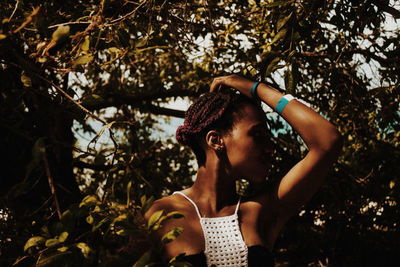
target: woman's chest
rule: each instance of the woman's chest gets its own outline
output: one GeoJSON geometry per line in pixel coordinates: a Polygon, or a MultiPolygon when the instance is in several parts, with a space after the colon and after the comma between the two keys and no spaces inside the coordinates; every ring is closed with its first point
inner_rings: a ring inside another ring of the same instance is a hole
{"type": "Polygon", "coordinates": [[[204,250],[208,242],[215,242],[215,240],[223,240],[231,236],[239,235],[237,236],[244,241],[245,246],[262,245],[266,244],[264,243],[262,236],[263,231],[260,223],[261,217],[260,210],[256,207],[248,207],[244,206],[242,212],[242,204],[237,216],[228,216],[216,218],[204,218],[200,219],[196,214],[186,213],[184,215],[184,219],[169,226],[170,228],[178,226],[183,227],[184,231],[177,239],[170,243],[168,245],[170,253],[174,256],[183,252],[187,255],[196,254],[204,250]],[[251,213],[247,208],[252,208],[251,213]]]}

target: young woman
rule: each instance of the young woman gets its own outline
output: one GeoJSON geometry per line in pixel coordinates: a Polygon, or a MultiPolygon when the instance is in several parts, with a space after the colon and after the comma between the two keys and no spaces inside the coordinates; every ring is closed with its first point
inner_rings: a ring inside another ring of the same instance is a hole
{"type": "Polygon", "coordinates": [[[284,95],[263,83],[253,82],[237,75],[231,75],[215,78],[211,85],[210,92],[199,97],[186,112],[184,125],[179,127],[176,134],[179,142],[192,148],[197,158],[198,164],[197,178],[191,187],[156,201],[146,215],[147,220],[156,210],[177,211],[183,214],[185,218],[168,220],[157,233],[161,236],[174,227],[182,226],[185,230],[179,237],[165,246],[165,257],[170,258],[185,253],[184,259],[196,266],[273,266],[272,250],[275,242],[282,228],[289,218],[298,212],[300,207],[305,204],[318,189],[331,166],[336,160],[341,148],[340,135],[333,125],[309,108],[289,95],[284,95]],[[294,129],[302,137],[308,148],[308,154],[290,170],[275,186],[242,201],[235,191],[235,180],[245,178],[255,187],[263,185],[272,161],[273,146],[270,141],[264,112],[259,104],[260,100],[278,112],[294,129]],[[231,87],[241,94],[218,92],[222,87],[231,87]]]}

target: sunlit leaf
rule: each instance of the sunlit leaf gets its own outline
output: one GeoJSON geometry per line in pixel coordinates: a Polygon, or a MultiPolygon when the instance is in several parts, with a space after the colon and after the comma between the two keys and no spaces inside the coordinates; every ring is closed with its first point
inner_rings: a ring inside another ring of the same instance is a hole
{"type": "Polygon", "coordinates": [[[54,31],[52,35],[52,39],[57,42],[61,42],[65,40],[69,35],[70,31],[70,26],[68,25],[60,25],[62,26],[58,26],[58,28],[54,31]]]}
{"type": "Polygon", "coordinates": [[[279,0],[277,1],[272,1],[271,3],[263,4],[263,6],[267,7],[271,7],[282,6],[290,4],[294,2],[294,0],[279,0]]]}
{"type": "Polygon", "coordinates": [[[56,246],[60,244],[60,241],[58,239],[54,238],[52,239],[50,239],[46,240],[45,245],[47,247],[52,247],[56,246]]]}
{"type": "Polygon", "coordinates": [[[21,80],[22,84],[26,87],[30,87],[32,86],[32,82],[30,77],[28,76],[23,72],[21,75],[21,80]]]}
{"type": "Polygon", "coordinates": [[[281,18],[277,23],[277,29],[278,31],[288,22],[292,15],[292,13],[290,13],[290,14],[286,16],[281,18]]]}
{"type": "Polygon", "coordinates": [[[150,263],[151,257],[151,251],[146,251],[148,252],[145,252],[133,266],[134,267],[145,267],[146,265],[146,264],[150,263]]]}
{"type": "Polygon", "coordinates": [[[267,68],[266,70],[266,74],[264,75],[268,76],[276,70],[279,62],[280,62],[281,58],[279,57],[275,57],[270,63],[267,68]]]}
{"type": "Polygon", "coordinates": [[[125,214],[121,214],[123,215],[120,215],[113,220],[114,223],[117,222],[123,221],[127,219],[127,215],[125,214]]]}
{"type": "Polygon", "coordinates": [[[133,181],[131,180],[130,180],[127,185],[127,205],[128,207],[131,201],[131,190],[133,181]]]}
{"type": "Polygon", "coordinates": [[[45,240],[46,239],[40,236],[33,236],[35,237],[31,237],[25,244],[24,247],[24,251],[26,251],[30,248],[35,246],[39,246],[43,244],[44,244],[45,240]]]}
{"type": "Polygon", "coordinates": [[[150,217],[148,221],[147,228],[150,229],[154,226],[156,222],[160,219],[164,211],[163,210],[159,210],[159,211],[154,212],[150,217]]]}
{"type": "Polygon", "coordinates": [[[85,40],[84,41],[81,45],[81,50],[84,51],[88,51],[90,46],[90,38],[87,34],[87,36],[85,36],[85,40]]]}
{"type": "Polygon", "coordinates": [[[81,250],[81,252],[85,258],[90,258],[90,255],[92,251],[90,247],[85,243],[84,242],[80,242],[75,245],[75,246],[81,250]]]}
{"type": "MultiPolygon", "coordinates": [[[[154,200],[154,196],[151,196],[150,198],[145,201],[146,202],[142,204],[141,212],[143,216],[146,213],[153,203],[155,199],[154,200]]],[[[146,199],[145,197],[144,199],[146,199]]]]}
{"type": "Polygon", "coordinates": [[[41,254],[36,264],[37,267],[45,267],[52,266],[60,264],[65,266],[65,265],[61,263],[65,263],[65,260],[69,259],[71,256],[72,252],[67,250],[67,251],[60,252],[62,251],[56,251],[56,252],[49,255],[47,254],[41,254]]]}
{"type": "Polygon", "coordinates": [[[99,203],[99,202],[96,196],[92,195],[89,195],[85,196],[81,203],[80,202],[79,207],[81,207],[87,205],[94,205],[99,203]]]}
{"type": "Polygon", "coordinates": [[[58,239],[60,243],[65,242],[65,241],[68,237],[69,233],[67,232],[63,232],[59,235],[58,239]]]}
{"type": "Polygon", "coordinates": [[[89,224],[93,224],[94,222],[94,218],[90,215],[86,217],[86,222],[89,224]]]}
{"type": "Polygon", "coordinates": [[[93,55],[88,54],[90,55],[84,55],[79,57],[75,60],[73,62],[73,66],[75,67],[79,65],[83,65],[88,63],[92,61],[94,57],[93,56],[93,55]]]}
{"type": "Polygon", "coordinates": [[[106,223],[107,223],[111,221],[111,218],[107,217],[104,218],[98,223],[94,225],[93,224],[92,230],[93,232],[100,228],[100,227],[106,223]]]}
{"type": "Polygon", "coordinates": [[[70,248],[66,246],[64,246],[57,249],[57,250],[61,252],[64,252],[68,250],[70,248]]]}
{"type": "Polygon", "coordinates": [[[182,233],[183,233],[183,227],[176,227],[166,233],[162,238],[161,241],[163,244],[168,243],[174,240],[182,233]]]}
{"type": "Polygon", "coordinates": [[[270,44],[273,44],[282,39],[285,37],[288,30],[287,28],[282,28],[274,37],[270,44]]]}

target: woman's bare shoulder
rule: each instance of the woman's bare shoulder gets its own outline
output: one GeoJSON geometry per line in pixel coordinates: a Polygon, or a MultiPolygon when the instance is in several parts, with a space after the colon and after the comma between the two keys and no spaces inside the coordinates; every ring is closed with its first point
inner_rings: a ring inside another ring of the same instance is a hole
{"type": "Polygon", "coordinates": [[[150,218],[153,213],[157,211],[162,210],[166,213],[174,211],[180,211],[183,207],[182,203],[179,201],[179,197],[175,195],[170,195],[159,199],[155,201],[154,202],[147,212],[145,213],[144,217],[147,221],[150,218]]]}

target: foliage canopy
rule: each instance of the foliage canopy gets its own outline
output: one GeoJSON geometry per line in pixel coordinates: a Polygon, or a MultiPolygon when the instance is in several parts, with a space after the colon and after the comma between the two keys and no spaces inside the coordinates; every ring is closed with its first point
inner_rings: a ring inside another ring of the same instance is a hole
{"type": "MultiPolygon", "coordinates": [[[[389,1],[324,0],[310,1],[293,0],[243,1],[156,1],[152,0],[28,1],[3,0],[0,12],[0,77],[2,82],[0,100],[1,150],[3,154],[0,208],[0,228],[1,264],[49,266],[62,263],[67,259],[72,264],[125,265],[144,266],[151,258],[147,233],[166,219],[180,215],[174,214],[158,214],[151,225],[145,225],[140,215],[150,205],[153,199],[190,185],[194,171],[188,162],[193,158],[190,151],[177,145],[171,137],[161,138],[156,130],[160,122],[169,117],[183,117],[183,111],[165,107],[165,103],[181,98],[190,99],[207,90],[213,76],[235,72],[263,81],[305,100],[337,126],[345,141],[343,153],[320,191],[296,218],[292,219],[278,241],[275,251],[277,262],[293,265],[372,265],[392,260],[400,239],[397,229],[399,214],[400,178],[399,75],[400,71],[399,6],[389,1]],[[81,147],[79,133],[93,138],[86,147],[81,147]],[[110,142],[102,142],[107,135],[110,142]]],[[[304,150],[295,133],[290,130],[280,132],[286,125],[272,113],[270,117],[276,141],[280,146],[271,179],[278,179],[303,155],[304,150]]],[[[183,229],[172,229],[163,242],[172,241],[183,229]]]]}

